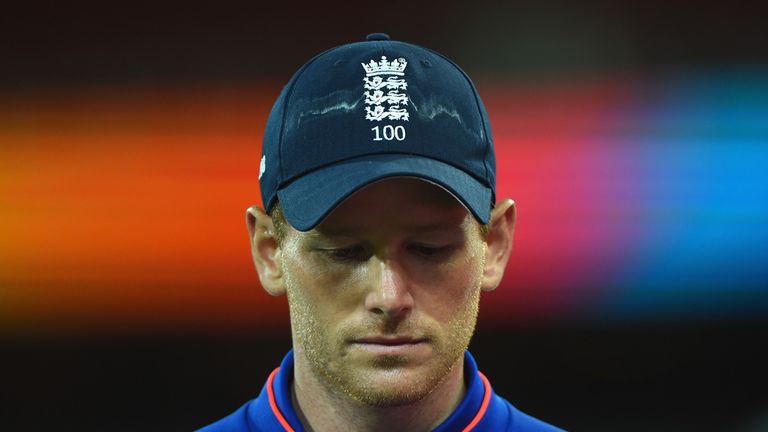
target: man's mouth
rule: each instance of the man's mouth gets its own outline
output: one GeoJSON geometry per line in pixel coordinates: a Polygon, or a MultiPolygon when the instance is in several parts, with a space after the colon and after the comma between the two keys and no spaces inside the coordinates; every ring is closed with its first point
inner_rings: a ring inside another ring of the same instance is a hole
{"type": "Polygon", "coordinates": [[[353,339],[352,344],[356,347],[377,355],[402,355],[413,354],[426,348],[428,340],[422,337],[404,336],[373,336],[353,339]]]}
{"type": "Polygon", "coordinates": [[[419,338],[407,336],[376,336],[372,337],[367,337],[355,339],[353,342],[363,344],[373,344],[390,346],[416,344],[426,342],[426,338],[419,338]]]}

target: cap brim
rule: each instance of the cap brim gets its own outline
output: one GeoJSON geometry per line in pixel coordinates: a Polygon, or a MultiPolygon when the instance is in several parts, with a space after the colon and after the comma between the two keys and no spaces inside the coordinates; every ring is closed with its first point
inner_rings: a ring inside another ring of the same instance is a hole
{"type": "Polygon", "coordinates": [[[379,180],[392,177],[417,177],[434,183],[444,188],[465,206],[477,220],[484,224],[489,222],[492,197],[492,190],[475,178],[458,168],[433,159],[413,155],[391,154],[381,154],[348,160],[316,170],[301,177],[278,190],[277,194],[287,221],[298,231],[309,231],[323,220],[336,206],[353,193],[361,188],[379,180]]]}

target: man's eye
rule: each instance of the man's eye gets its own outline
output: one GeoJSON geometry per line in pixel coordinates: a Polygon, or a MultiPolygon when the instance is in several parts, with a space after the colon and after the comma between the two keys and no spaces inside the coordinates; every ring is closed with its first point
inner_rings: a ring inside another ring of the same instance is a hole
{"type": "Polygon", "coordinates": [[[418,244],[410,246],[412,250],[417,253],[424,256],[435,256],[444,252],[449,248],[446,246],[435,246],[429,245],[418,244]]]}
{"type": "Polygon", "coordinates": [[[349,261],[353,260],[358,259],[362,256],[363,252],[363,248],[359,246],[352,246],[350,247],[327,249],[323,251],[332,259],[338,261],[349,261]]]}

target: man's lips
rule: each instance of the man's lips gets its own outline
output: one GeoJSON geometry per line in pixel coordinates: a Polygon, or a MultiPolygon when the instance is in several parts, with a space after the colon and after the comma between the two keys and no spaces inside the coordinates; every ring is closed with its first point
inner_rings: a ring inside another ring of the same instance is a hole
{"type": "Polygon", "coordinates": [[[361,344],[379,345],[388,346],[413,345],[426,342],[426,338],[413,337],[409,336],[375,336],[369,337],[357,338],[353,340],[354,343],[361,344]]]}
{"type": "Polygon", "coordinates": [[[353,338],[350,344],[357,349],[375,356],[406,356],[410,358],[417,358],[429,355],[429,339],[425,337],[421,337],[406,335],[376,335],[367,337],[353,338]]]}

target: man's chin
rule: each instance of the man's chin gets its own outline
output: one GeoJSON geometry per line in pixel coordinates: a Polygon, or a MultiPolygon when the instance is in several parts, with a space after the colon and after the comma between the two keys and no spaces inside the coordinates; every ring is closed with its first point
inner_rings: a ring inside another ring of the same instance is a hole
{"type": "Polygon", "coordinates": [[[423,366],[419,367],[414,367],[402,362],[403,359],[394,357],[379,359],[375,364],[351,374],[338,382],[339,386],[346,395],[359,402],[373,406],[395,406],[411,404],[421,400],[428,396],[445,378],[448,371],[430,369],[423,366]]]}
{"type": "Polygon", "coordinates": [[[357,383],[346,388],[345,393],[353,399],[366,405],[383,407],[388,406],[398,406],[411,404],[420,401],[429,395],[435,387],[421,383],[416,384],[412,381],[404,382],[400,380],[389,380],[387,381],[375,379],[369,381],[363,385],[363,383],[357,383]]]}

